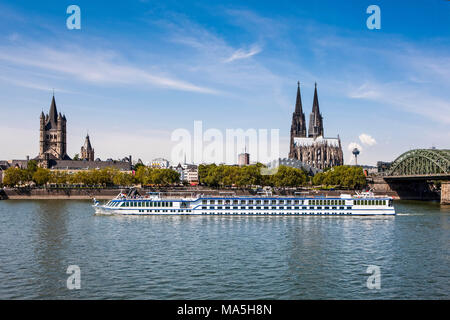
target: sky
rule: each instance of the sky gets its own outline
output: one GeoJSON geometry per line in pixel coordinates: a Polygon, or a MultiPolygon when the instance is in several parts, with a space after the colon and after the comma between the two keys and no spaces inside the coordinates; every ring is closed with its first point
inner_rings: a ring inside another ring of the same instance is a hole
{"type": "Polygon", "coordinates": [[[203,130],[216,129],[225,135],[226,129],[279,129],[279,157],[288,157],[290,128],[298,81],[300,81],[303,107],[307,121],[312,108],[314,85],[317,81],[320,110],[323,116],[325,137],[341,137],[345,163],[352,163],[351,149],[358,147],[361,152],[358,158],[360,164],[375,165],[377,161],[392,161],[402,153],[415,148],[450,148],[450,1],[439,0],[421,1],[181,1],[2,1],[0,8],[0,159],[20,159],[37,156],[39,151],[39,114],[49,110],[53,89],[58,110],[67,116],[68,154],[72,157],[79,152],[88,132],[97,157],[118,159],[130,155],[145,162],[161,156],[171,160],[176,142],[171,138],[175,130],[183,128],[194,135],[194,121],[202,121],[203,130]],[[81,29],[69,30],[66,25],[68,6],[73,4],[80,7],[81,29]],[[381,29],[368,29],[366,22],[370,15],[365,11],[372,3],[380,7],[381,29]]]}

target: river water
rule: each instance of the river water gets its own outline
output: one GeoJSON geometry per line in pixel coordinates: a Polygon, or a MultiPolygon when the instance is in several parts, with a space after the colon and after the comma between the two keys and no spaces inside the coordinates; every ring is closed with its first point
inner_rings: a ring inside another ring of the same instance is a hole
{"type": "Polygon", "coordinates": [[[394,217],[334,217],[312,216],[266,217],[154,216],[138,217],[94,216],[90,201],[62,200],[9,200],[0,202],[0,299],[450,299],[450,207],[430,202],[398,201],[394,202],[398,215],[394,217]],[[68,290],[66,270],[70,264],[80,267],[80,289],[68,290]],[[379,290],[373,277],[369,280],[376,287],[369,290],[367,283],[372,273],[365,273],[370,265],[379,267],[379,290]]]}

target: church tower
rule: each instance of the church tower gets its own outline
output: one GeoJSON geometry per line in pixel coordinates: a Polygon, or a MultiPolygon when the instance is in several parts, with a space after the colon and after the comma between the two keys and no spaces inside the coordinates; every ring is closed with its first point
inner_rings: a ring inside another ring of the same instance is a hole
{"type": "Polygon", "coordinates": [[[40,138],[39,159],[67,160],[70,159],[67,154],[66,133],[66,117],[57,112],[57,109],[54,95],[53,95],[49,112],[46,116],[42,111],[40,118],[40,138]]]}
{"type": "Polygon", "coordinates": [[[289,158],[293,158],[295,154],[294,137],[306,137],[306,129],[305,114],[303,113],[300,89],[300,82],[298,82],[297,94],[295,108],[292,118],[291,130],[290,135],[290,147],[289,158]]]}
{"type": "Polygon", "coordinates": [[[315,83],[315,88],[314,95],[312,112],[310,115],[309,128],[308,133],[308,137],[312,137],[315,138],[319,136],[324,136],[323,122],[323,118],[320,112],[319,107],[317,91],[317,83],[315,83]]]}
{"type": "Polygon", "coordinates": [[[85,141],[84,146],[81,147],[81,160],[94,161],[94,149],[92,148],[90,140],[89,135],[87,135],[85,141]]]}

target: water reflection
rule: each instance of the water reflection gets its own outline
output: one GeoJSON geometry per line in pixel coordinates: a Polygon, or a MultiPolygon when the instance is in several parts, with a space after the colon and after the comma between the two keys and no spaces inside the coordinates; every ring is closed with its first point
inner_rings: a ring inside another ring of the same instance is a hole
{"type": "Polygon", "coordinates": [[[394,217],[380,217],[260,216],[95,216],[88,201],[0,201],[0,298],[6,298],[167,299],[242,299],[363,298],[436,298],[449,297],[450,287],[450,235],[448,227],[450,212],[435,203],[396,202],[397,210],[400,214],[394,217]],[[371,264],[381,266],[383,288],[375,293],[366,288],[366,267],[371,264]],[[82,272],[81,290],[70,291],[65,288],[66,276],[65,271],[70,263],[79,265],[82,272]]]}
{"type": "Polygon", "coordinates": [[[44,281],[39,281],[39,293],[42,298],[50,297],[65,289],[65,277],[63,277],[68,266],[66,263],[67,248],[67,238],[68,234],[67,225],[69,219],[67,210],[70,203],[62,200],[47,200],[36,202],[35,214],[37,215],[37,223],[34,225],[35,229],[32,233],[35,235],[34,246],[34,259],[37,264],[36,275],[37,279],[47,279],[44,281]]]}

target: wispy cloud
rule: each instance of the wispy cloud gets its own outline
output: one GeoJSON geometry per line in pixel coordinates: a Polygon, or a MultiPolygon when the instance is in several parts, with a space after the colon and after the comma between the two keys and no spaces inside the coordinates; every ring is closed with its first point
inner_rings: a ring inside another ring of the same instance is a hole
{"type": "Polygon", "coordinates": [[[118,53],[110,51],[97,50],[93,50],[77,47],[67,47],[61,50],[54,49],[35,44],[31,44],[27,47],[11,47],[5,46],[1,47],[0,60],[21,67],[30,67],[72,76],[81,81],[102,85],[127,85],[150,86],[177,90],[211,94],[215,94],[219,91],[207,87],[201,86],[156,72],[151,72],[147,71],[141,67],[137,67],[124,61],[118,53]]]}
{"type": "Polygon", "coordinates": [[[258,46],[256,45],[254,46],[248,50],[240,49],[236,50],[230,57],[224,60],[225,63],[228,63],[237,60],[249,58],[261,52],[263,50],[258,46]]]}
{"type": "Polygon", "coordinates": [[[390,105],[407,112],[411,112],[420,115],[437,122],[446,124],[450,124],[450,101],[429,92],[425,86],[417,86],[406,83],[381,83],[372,81],[363,84],[355,90],[351,90],[348,94],[349,98],[370,100],[385,105],[390,105]]]}

